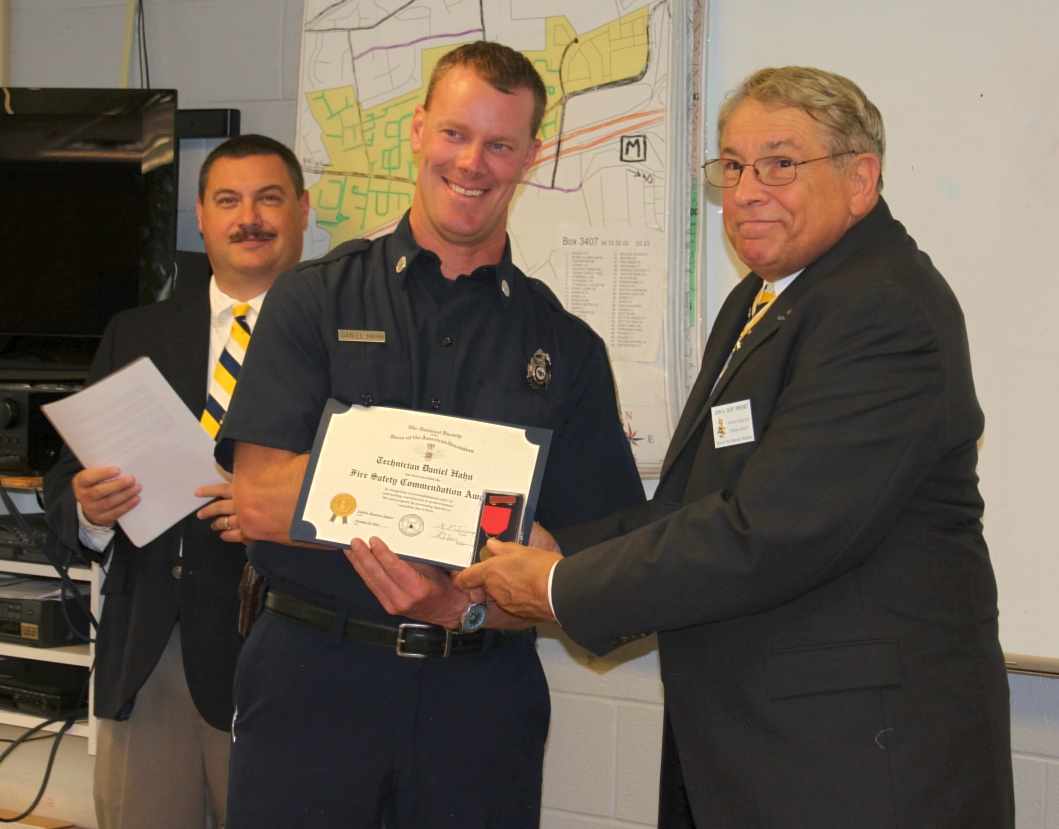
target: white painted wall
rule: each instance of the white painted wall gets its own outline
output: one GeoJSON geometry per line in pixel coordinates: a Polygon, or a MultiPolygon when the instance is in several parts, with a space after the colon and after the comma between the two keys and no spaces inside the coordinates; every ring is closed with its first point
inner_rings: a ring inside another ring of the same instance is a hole
{"type": "MultiPolygon", "coordinates": [[[[661,721],[661,693],[655,653],[646,642],[601,661],[547,634],[539,646],[552,689],[553,717],[545,768],[544,829],[625,829],[654,825],[661,721]]],[[[177,87],[183,107],[233,107],[241,109],[243,132],[263,132],[291,144],[294,134],[301,0],[146,0],[152,82],[155,87],[177,87]]],[[[710,112],[715,112],[721,93],[763,62],[813,61],[822,24],[831,32],[846,31],[838,40],[853,66],[859,49],[881,48],[893,52],[894,72],[902,70],[899,44],[876,45],[863,30],[862,6],[836,0],[806,0],[794,6],[770,0],[714,0],[711,11],[710,112]]],[[[125,3],[120,0],[10,0],[10,81],[13,85],[116,86],[120,76],[125,3]]],[[[1059,680],[1011,677],[1019,829],[1059,829],[1059,680]]],[[[90,799],[91,762],[80,739],[67,737],[42,813],[67,816],[85,827],[94,827],[90,799]]],[[[45,765],[41,742],[0,766],[0,806],[14,808],[29,801],[45,765]]],[[[738,274],[720,243],[718,216],[712,212],[707,217],[708,260],[711,277],[707,295],[711,317],[738,274]]],[[[885,12],[914,20],[924,5],[920,0],[897,0],[885,12]]],[[[936,0],[954,21],[969,13],[967,0],[936,0]]],[[[898,102],[881,101],[891,125],[900,117],[898,102]]],[[[834,58],[830,67],[858,76],[834,58]]],[[[1015,5],[1033,7],[1033,0],[1014,0],[1015,5]]]]}

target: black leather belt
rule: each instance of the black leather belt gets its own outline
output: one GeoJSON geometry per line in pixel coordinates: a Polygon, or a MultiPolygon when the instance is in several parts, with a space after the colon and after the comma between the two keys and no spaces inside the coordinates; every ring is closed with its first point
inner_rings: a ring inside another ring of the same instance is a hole
{"type": "MultiPolygon", "coordinates": [[[[495,641],[502,641],[500,637],[490,635],[493,631],[480,631],[470,634],[459,634],[437,625],[418,623],[403,623],[396,627],[352,619],[346,619],[342,638],[390,648],[399,656],[411,658],[446,657],[459,654],[480,653],[495,641]]],[[[334,632],[338,613],[311,603],[296,597],[270,590],[265,597],[264,609],[325,632],[334,632]]]]}

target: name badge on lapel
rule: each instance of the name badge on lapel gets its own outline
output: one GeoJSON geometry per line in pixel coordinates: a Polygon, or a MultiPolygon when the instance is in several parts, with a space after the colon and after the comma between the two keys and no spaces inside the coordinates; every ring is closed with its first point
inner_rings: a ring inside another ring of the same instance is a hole
{"type": "Polygon", "coordinates": [[[715,449],[754,442],[755,438],[750,399],[712,407],[711,414],[715,449]]]}

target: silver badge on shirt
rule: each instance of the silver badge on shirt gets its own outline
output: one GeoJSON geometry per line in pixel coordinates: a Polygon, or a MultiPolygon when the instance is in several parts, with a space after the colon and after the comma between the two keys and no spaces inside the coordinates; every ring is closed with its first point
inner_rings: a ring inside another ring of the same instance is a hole
{"type": "Polygon", "coordinates": [[[530,388],[536,390],[543,390],[549,385],[551,378],[551,363],[550,356],[539,348],[531,357],[527,366],[526,380],[530,388]]]}

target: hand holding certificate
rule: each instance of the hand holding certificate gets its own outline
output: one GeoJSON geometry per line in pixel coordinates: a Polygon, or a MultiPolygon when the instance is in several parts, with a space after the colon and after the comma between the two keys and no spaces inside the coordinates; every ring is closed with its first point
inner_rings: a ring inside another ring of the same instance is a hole
{"type": "Polygon", "coordinates": [[[348,407],[330,400],[321,419],[290,533],[293,540],[347,547],[353,538],[379,537],[398,555],[454,569],[472,565],[487,538],[524,539],[532,522],[552,433],[546,429],[524,428],[435,414],[383,407],[348,407]]]}

